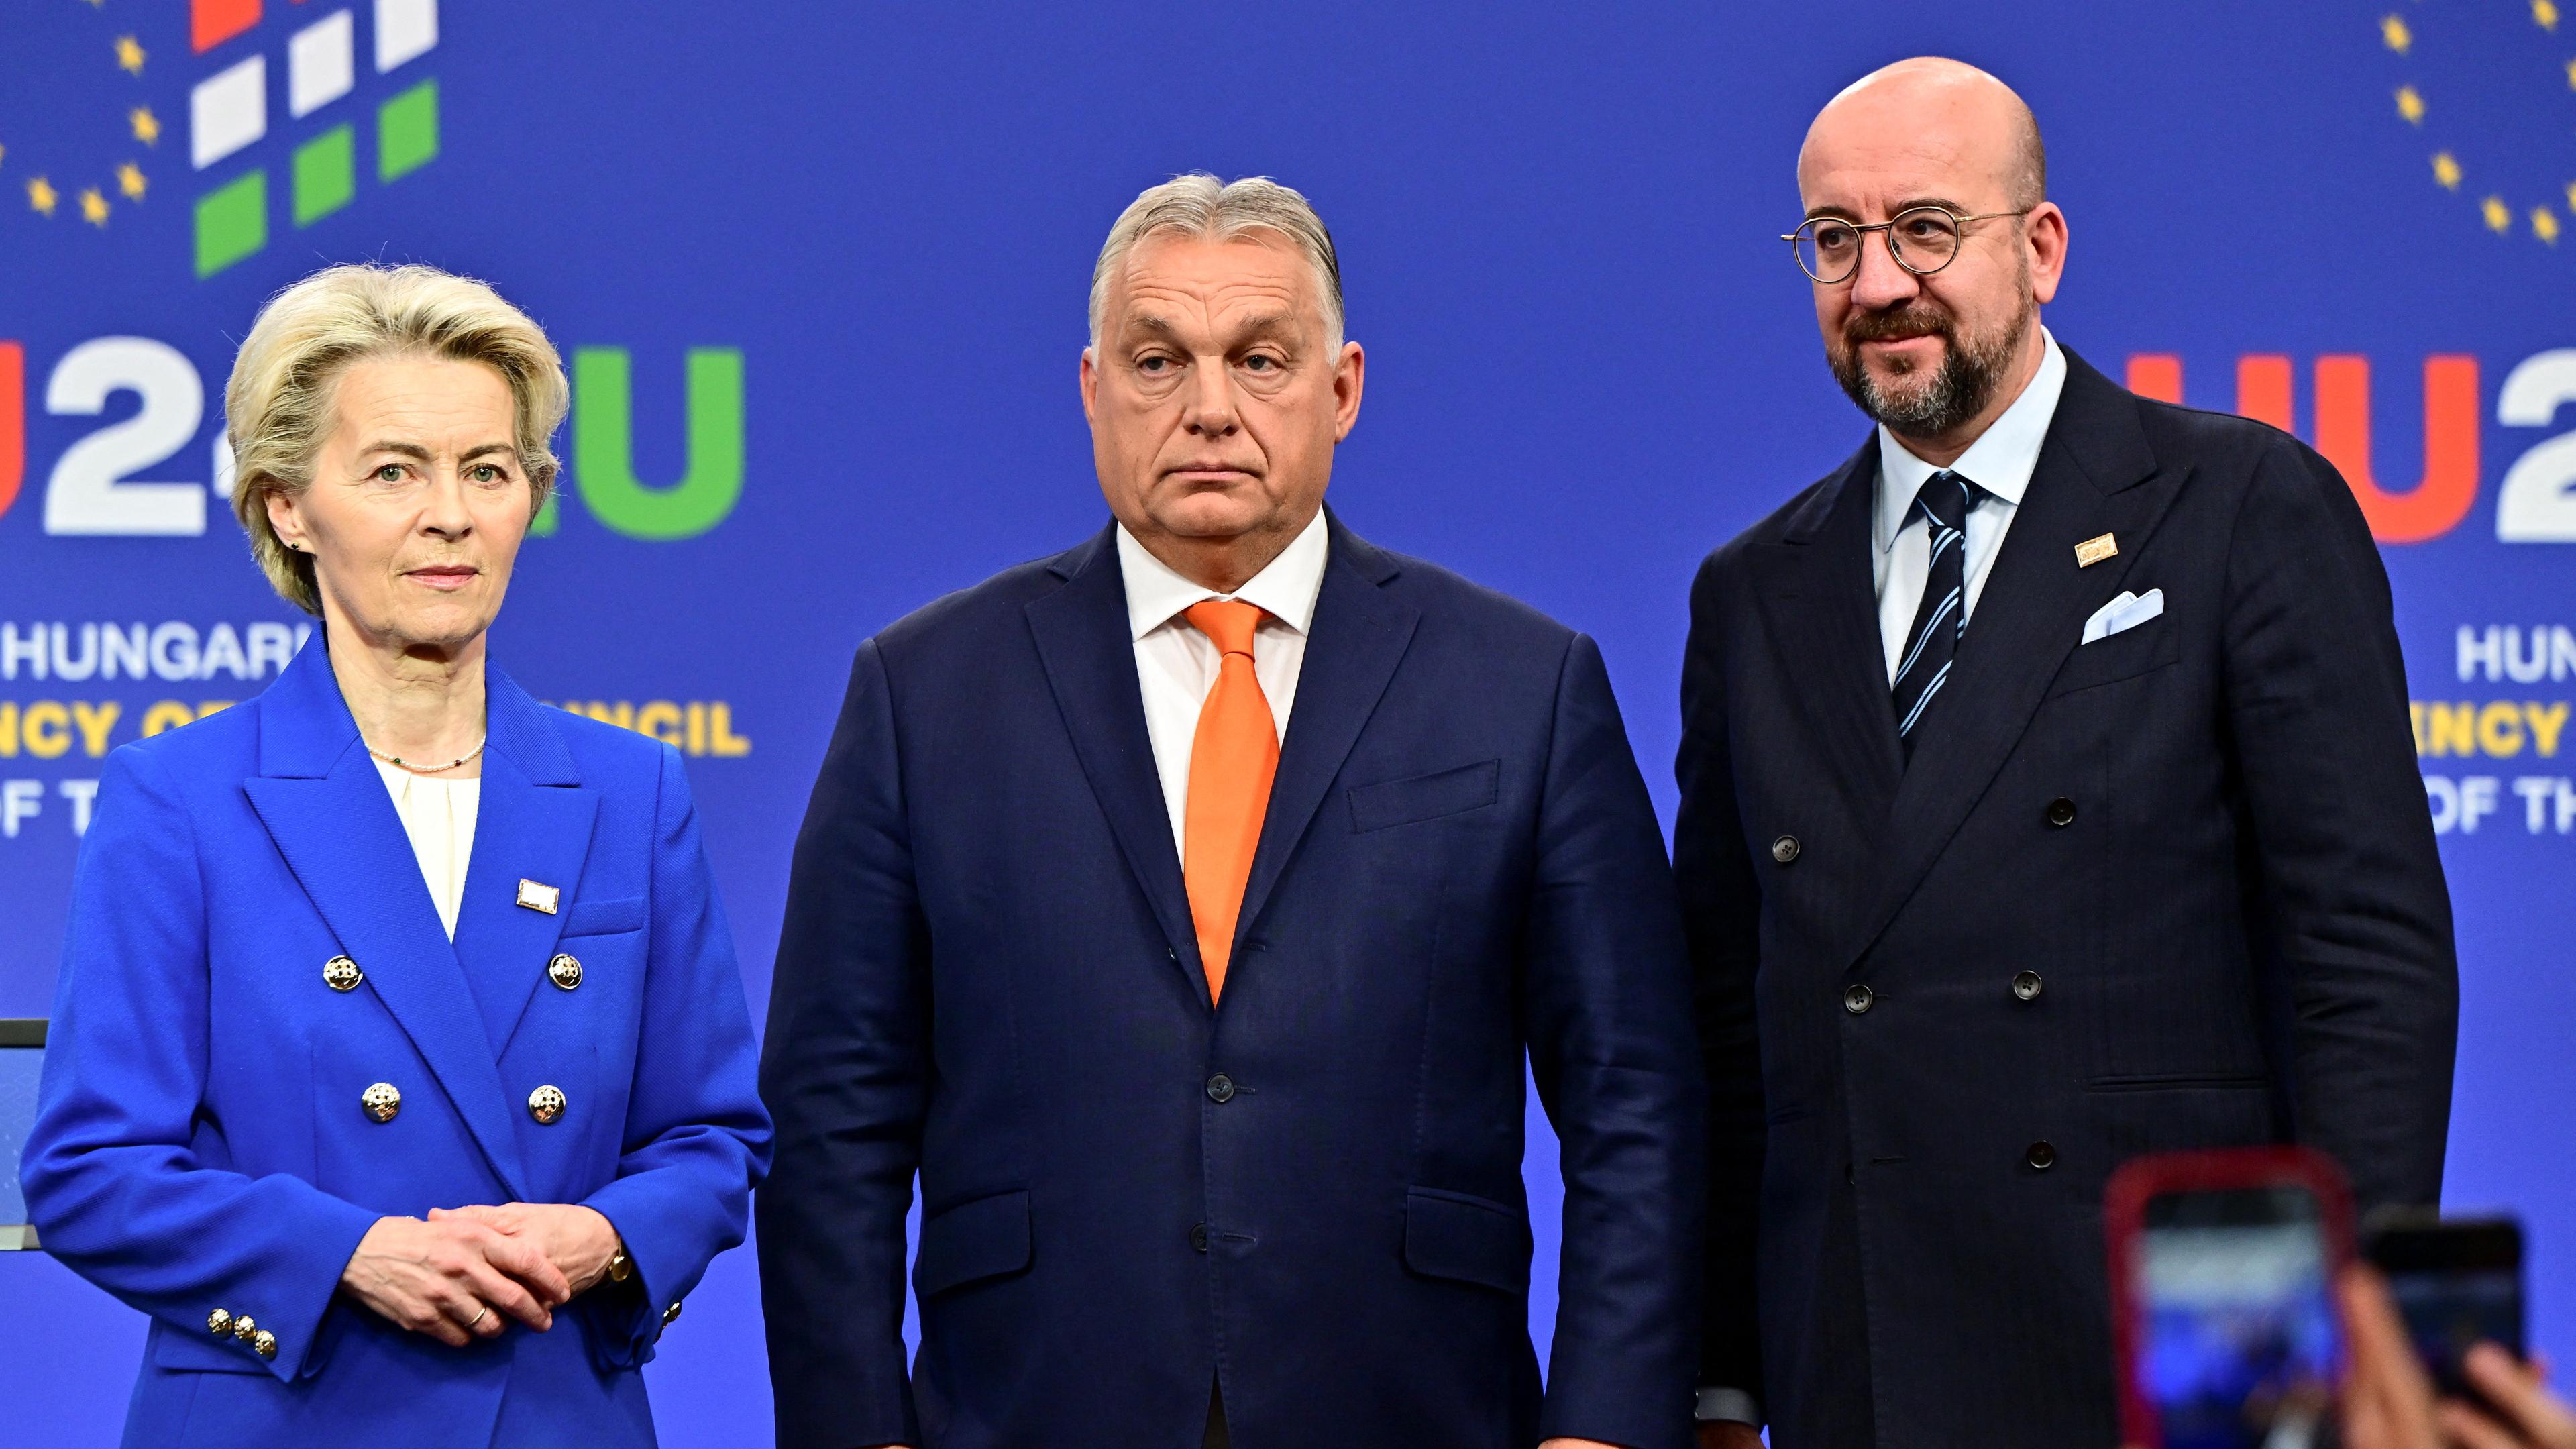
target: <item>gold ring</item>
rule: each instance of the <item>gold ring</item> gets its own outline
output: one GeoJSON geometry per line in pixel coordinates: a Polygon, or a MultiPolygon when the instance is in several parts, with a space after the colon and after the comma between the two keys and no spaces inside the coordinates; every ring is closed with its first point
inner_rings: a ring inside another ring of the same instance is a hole
{"type": "Polygon", "coordinates": [[[473,1329],[490,1310],[488,1304],[482,1307],[475,1316],[465,1325],[469,1330],[473,1329]]]}

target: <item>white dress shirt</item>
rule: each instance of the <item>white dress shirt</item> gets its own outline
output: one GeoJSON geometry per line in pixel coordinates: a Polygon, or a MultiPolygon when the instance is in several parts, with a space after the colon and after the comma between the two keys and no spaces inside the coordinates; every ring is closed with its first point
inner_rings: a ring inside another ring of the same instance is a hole
{"type": "Polygon", "coordinates": [[[449,939],[453,941],[479,813],[480,779],[450,780],[419,776],[381,760],[373,760],[391,796],[430,895],[449,939]]]}
{"type": "Polygon", "coordinates": [[[1330,546],[1327,525],[1320,509],[1308,526],[1262,570],[1230,596],[1198,585],[1155,558],[1120,524],[1116,537],[1146,722],[1176,845],[1184,853],[1188,779],[1200,712],[1219,674],[1221,655],[1213,642],[1182,616],[1189,607],[1212,598],[1249,601],[1266,612],[1254,639],[1254,669],[1283,743],[1330,546]]]}
{"type": "MultiPolygon", "coordinates": [[[[2061,348],[2043,328],[2044,356],[2031,382],[2002,414],[1949,469],[1983,490],[1965,520],[1963,622],[1973,614],[1985,582],[2024,495],[2063,389],[2068,368],[2061,348]]],[[[1880,465],[1875,504],[1873,561],[1887,674],[1892,688],[1924,590],[1929,567],[1929,536],[1915,503],[1922,486],[1940,468],[1915,456],[1883,424],[1878,430],[1880,465]]]]}

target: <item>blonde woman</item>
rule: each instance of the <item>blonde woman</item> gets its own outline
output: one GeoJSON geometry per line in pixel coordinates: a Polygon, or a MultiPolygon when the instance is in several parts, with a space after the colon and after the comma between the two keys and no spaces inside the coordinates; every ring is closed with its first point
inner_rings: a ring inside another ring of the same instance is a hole
{"type": "Polygon", "coordinates": [[[47,1249],[152,1320],[126,1444],[649,1446],[654,1431],[638,1369],[713,1256],[737,1243],[770,1149],[743,992],[679,760],[668,746],[538,705],[485,657],[523,536],[558,470],[547,444],[567,405],[559,356],[536,325],[483,284],[416,266],[324,270],[272,300],[242,346],[227,393],[238,514],[269,581],[324,628],[260,699],[113,754],[77,874],[49,1058],[22,1178],[47,1249]]]}

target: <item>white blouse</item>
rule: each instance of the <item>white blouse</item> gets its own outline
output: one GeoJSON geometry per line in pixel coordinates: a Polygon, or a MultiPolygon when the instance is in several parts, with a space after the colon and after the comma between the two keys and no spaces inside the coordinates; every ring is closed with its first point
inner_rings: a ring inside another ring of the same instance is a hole
{"type": "Polygon", "coordinates": [[[447,780],[417,775],[377,759],[374,763],[386,784],[446,933],[453,940],[479,812],[480,779],[447,780]]]}

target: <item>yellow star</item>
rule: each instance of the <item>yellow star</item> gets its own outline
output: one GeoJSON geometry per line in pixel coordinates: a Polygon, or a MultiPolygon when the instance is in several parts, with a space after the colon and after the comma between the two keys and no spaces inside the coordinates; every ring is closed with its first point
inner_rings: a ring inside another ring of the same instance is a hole
{"type": "Polygon", "coordinates": [[[2400,16],[2392,13],[2384,17],[2380,23],[2384,44],[2391,50],[2402,55],[2410,51],[2412,40],[2411,30],[2400,16]]]}
{"type": "Polygon", "coordinates": [[[129,121],[134,138],[148,145],[156,145],[162,129],[161,124],[148,107],[136,107],[129,112],[129,121]]]}
{"type": "Polygon", "coordinates": [[[2396,93],[2397,110],[2401,117],[2410,123],[2420,125],[2426,110],[2425,104],[2417,89],[2410,84],[2399,87],[2396,93]]]}
{"type": "Polygon", "coordinates": [[[133,35],[125,35],[117,38],[114,43],[118,66],[139,77],[142,73],[147,54],[133,35]]]}
{"type": "Polygon", "coordinates": [[[2447,190],[2456,191],[2462,178],[2462,169],[2451,152],[2444,151],[2431,158],[2436,182],[2447,190]]]}
{"type": "Polygon", "coordinates": [[[2531,214],[2531,223],[2534,234],[2545,243],[2554,245],[2559,236],[2561,228],[2559,221],[2550,208],[2535,208],[2531,214]]]}
{"type": "Polygon", "coordinates": [[[119,190],[129,199],[137,201],[144,199],[148,183],[144,175],[135,163],[129,162],[118,166],[116,173],[119,190]]]}
{"type": "Polygon", "coordinates": [[[2576,60],[2570,60],[2566,68],[2570,89],[2576,89],[2576,60]]]}
{"type": "Polygon", "coordinates": [[[2571,211],[2576,211],[2576,183],[2570,183],[2566,191],[2571,211]]]}
{"type": "Polygon", "coordinates": [[[110,212],[110,205],[96,188],[85,188],[79,194],[79,202],[84,218],[95,226],[103,228],[110,212]]]}
{"type": "Polygon", "coordinates": [[[49,218],[54,214],[59,194],[42,175],[28,181],[26,188],[31,208],[49,218]]]}
{"type": "Polygon", "coordinates": [[[2531,0],[2531,10],[2535,22],[2545,29],[2555,30],[2559,16],[2558,7],[2554,0],[2531,0]]]}
{"type": "Polygon", "coordinates": [[[2507,231],[2511,222],[2511,212],[2500,197],[2491,195],[2483,200],[2481,206],[2484,219],[2489,228],[2500,235],[2507,231]]]}

